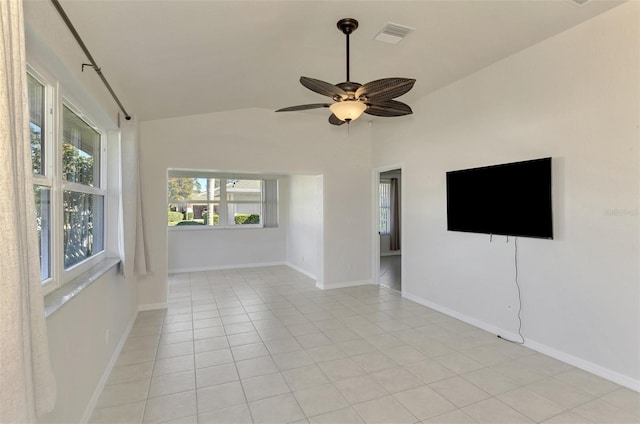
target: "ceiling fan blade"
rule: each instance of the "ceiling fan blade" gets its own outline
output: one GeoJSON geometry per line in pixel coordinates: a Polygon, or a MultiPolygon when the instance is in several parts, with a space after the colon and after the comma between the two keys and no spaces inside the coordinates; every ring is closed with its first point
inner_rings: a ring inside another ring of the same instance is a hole
{"type": "Polygon", "coordinates": [[[398,101],[392,100],[388,100],[383,102],[367,102],[368,107],[365,111],[365,113],[376,116],[387,117],[391,117],[408,115],[413,113],[411,108],[406,104],[398,101]]]}
{"type": "Polygon", "coordinates": [[[330,124],[340,126],[338,125],[343,125],[345,122],[336,117],[336,115],[335,114],[331,114],[331,115],[329,118],[329,122],[330,124]]]}
{"type": "Polygon", "coordinates": [[[332,84],[319,80],[302,76],[300,78],[300,83],[307,88],[315,92],[332,98],[335,100],[338,98],[342,99],[346,99],[348,96],[347,92],[340,88],[332,84]]]}
{"type": "Polygon", "coordinates": [[[316,104],[310,104],[294,106],[283,108],[276,110],[276,112],[282,112],[299,111],[312,109],[328,107],[331,105],[329,104],[320,103],[316,104]]]}
{"type": "Polygon", "coordinates": [[[400,96],[411,90],[416,80],[415,79],[401,78],[383,78],[385,79],[376,80],[365,84],[358,89],[355,94],[355,98],[357,99],[364,95],[369,100],[379,102],[392,99],[400,96]]]}

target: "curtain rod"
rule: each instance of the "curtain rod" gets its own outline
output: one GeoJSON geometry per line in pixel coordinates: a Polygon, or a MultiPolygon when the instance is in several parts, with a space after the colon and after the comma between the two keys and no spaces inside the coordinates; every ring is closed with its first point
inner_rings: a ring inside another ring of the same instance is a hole
{"type": "Polygon", "coordinates": [[[99,76],[107,89],[123,113],[126,120],[130,120],[131,116],[127,112],[117,96],[103,74],[101,69],[97,64],[75,28],[68,17],[58,0],[50,0],[66,24],[70,31],[85,54],[91,63],[89,64],[83,64],[83,70],[85,66],[91,66],[99,76]]]}

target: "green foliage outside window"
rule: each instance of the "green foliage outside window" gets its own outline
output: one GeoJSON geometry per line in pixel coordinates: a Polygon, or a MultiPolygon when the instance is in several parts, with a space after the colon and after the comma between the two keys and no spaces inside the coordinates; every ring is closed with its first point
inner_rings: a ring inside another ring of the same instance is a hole
{"type": "Polygon", "coordinates": [[[259,224],[260,222],[260,216],[256,214],[239,214],[235,215],[234,220],[235,224],[241,225],[248,224],[259,224]]]}
{"type": "MultiPolygon", "coordinates": [[[[213,221],[210,225],[218,226],[219,224],[219,215],[217,214],[212,215],[213,221]]],[[[202,215],[204,224],[205,223],[207,225],[209,216],[207,212],[204,212],[202,215]]]]}
{"type": "Polygon", "coordinates": [[[202,188],[200,183],[197,179],[193,178],[168,178],[168,199],[173,200],[187,200],[193,197],[194,194],[201,191],[202,188]]]}
{"type": "Polygon", "coordinates": [[[169,224],[181,221],[184,219],[184,215],[182,212],[172,211],[168,211],[168,220],[169,224]]]}

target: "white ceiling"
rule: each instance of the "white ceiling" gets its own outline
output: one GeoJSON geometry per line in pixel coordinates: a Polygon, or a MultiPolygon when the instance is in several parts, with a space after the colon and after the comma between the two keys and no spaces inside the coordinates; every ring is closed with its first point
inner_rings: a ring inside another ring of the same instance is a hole
{"type": "MultiPolygon", "coordinates": [[[[418,79],[414,89],[399,99],[411,105],[418,98],[618,5],[621,1],[592,0],[581,7],[570,0],[372,1],[297,1],[129,0],[125,1],[61,0],[63,7],[129,112],[145,120],[246,108],[274,109],[293,105],[324,102],[328,99],[306,89],[297,82],[302,75],[336,83],[345,81],[345,37],[336,27],[336,22],[343,17],[357,18],[361,25],[351,38],[351,79],[361,83],[384,77],[405,77],[418,79]],[[387,21],[417,28],[408,37],[395,46],[372,39],[387,21]]],[[[59,19],[49,1],[28,0],[25,7],[27,20],[59,19]]],[[[326,115],[326,110],[292,113],[317,113],[326,115]]]]}

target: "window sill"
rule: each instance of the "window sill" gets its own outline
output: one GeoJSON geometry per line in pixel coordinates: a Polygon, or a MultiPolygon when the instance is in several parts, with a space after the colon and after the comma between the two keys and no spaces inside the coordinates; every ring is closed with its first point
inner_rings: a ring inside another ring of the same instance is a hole
{"type": "Polygon", "coordinates": [[[66,303],[78,295],[83,290],[94,282],[111,269],[120,263],[120,258],[114,257],[107,257],[107,258],[62,286],[45,296],[44,300],[45,312],[45,317],[47,318],[59,309],[66,303]]]}
{"type": "Polygon", "coordinates": [[[168,230],[172,232],[175,231],[219,231],[230,230],[234,231],[239,230],[250,230],[273,229],[279,227],[266,227],[258,225],[253,225],[231,226],[226,227],[202,225],[203,226],[193,225],[187,226],[167,226],[168,230]]]}

